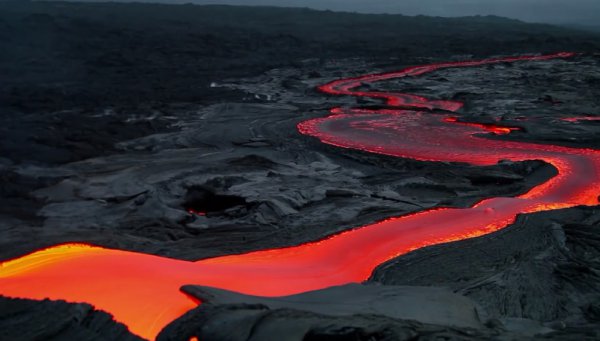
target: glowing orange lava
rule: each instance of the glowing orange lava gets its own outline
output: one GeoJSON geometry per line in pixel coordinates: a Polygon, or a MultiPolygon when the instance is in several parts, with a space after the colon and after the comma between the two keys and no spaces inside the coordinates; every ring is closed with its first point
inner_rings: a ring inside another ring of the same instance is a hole
{"type": "Polygon", "coordinates": [[[444,121],[454,123],[481,128],[486,131],[493,133],[497,135],[505,135],[511,133],[509,132],[520,130],[520,128],[503,126],[492,124],[473,123],[467,122],[463,122],[459,121],[457,117],[450,116],[445,118],[444,117],[444,121]]]}
{"type": "Polygon", "coordinates": [[[600,192],[600,151],[483,138],[477,135],[491,131],[498,134],[507,134],[513,128],[457,122],[454,116],[422,113],[417,108],[442,109],[455,112],[463,106],[461,102],[432,100],[413,95],[378,92],[358,92],[352,90],[362,84],[394,78],[416,76],[443,68],[475,66],[496,63],[571,57],[569,52],[551,55],[503,58],[469,62],[449,63],[412,67],[395,73],[372,75],[330,82],[319,89],[330,94],[360,96],[384,99],[389,105],[416,108],[397,110],[333,109],[330,116],[302,122],[298,129],[304,134],[316,137],[328,144],[383,154],[430,161],[464,162],[479,165],[490,165],[502,160],[544,160],[558,168],[559,174],[545,183],[516,198],[499,197],[485,200],[470,208],[463,209],[439,208],[390,219],[338,234],[322,240],[297,246],[214,258],[190,262],[137,253],[83,245],[63,245],[36,252],[0,265],[0,294],[5,296],[38,299],[62,299],[72,302],[87,302],[114,315],[115,319],[126,324],[132,332],[149,339],[153,339],[162,328],[198,304],[179,291],[180,286],[191,284],[210,286],[260,296],[281,296],[366,280],[375,267],[386,261],[421,247],[479,236],[499,230],[514,222],[516,215],[581,205],[597,205],[600,192]]]}
{"type": "Polygon", "coordinates": [[[559,119],[566,122],[577,123],[584,121],[600,121],[600,117],[596,116],[592,116],[586,115],[587,116],[583,116],[564,118],[559,119]]]}

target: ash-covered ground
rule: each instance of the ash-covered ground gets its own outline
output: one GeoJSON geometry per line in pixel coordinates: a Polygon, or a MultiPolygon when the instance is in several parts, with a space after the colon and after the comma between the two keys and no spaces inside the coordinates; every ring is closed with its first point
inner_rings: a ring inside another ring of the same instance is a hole
{"type": "MultiPolygon", "coordinates": [[[[398,41],[386,42],[390,33],[378,17],[313,11],[155,5],[0,3],[0,25],[5,29],[0,64],[6,80],[1,86],[0,141],[0,260],[10,259],[47,246],[73,241],[190,260],[304,243],[390,217],[434,207],[466,207],[486,198],[518,195],[555,175],[556,170],[540,161],[504,162],[488,167],[406,160],[328,146],[298,133],[297,123],[325,115],[335,106],[379,107],[381,102],[347,97],[328,97],[314,88],[336,78],[400,69],[409,65],[496,55],[572,50],[585,53],[571,59],[444,70],[420,77],[377,83],[378,88],[466,102],[459,120],[515,126],[521,129],[501,138],[585,148],[600,148],[600,121],[570,119],[600,116],[600,73],[599,38],[591,34],[494,18],[446,19],[396,17],[398,41]],[[335,20],[325,35],[315,39],[303,19],[335,20]],[[229,26],[196,20],[216,15],[243,19],[229,26]],[[353,40],[348,38],[346,23],[359,21],[361,26],[353,40]],[[430,30],[407,34],[411,24],[430,30]],[[261,14],[267,20],[260,24],[247,18],[261,14]],[[277,32],[268,22],[289,24],[277,32]],[[126,18],[144,12],[134,22],[126,18]]],[[[600,327],[600,208],[583,207],[521,216],[514,225],[489,236],[419,250],[379,266],[367,283],[329,289],[278,300],[244,296],[201,287],[185,287],[185,291],[206,303],[168,326],[158,338],[183,341],[196,334],[201,340],[258,340],[285,337],[291,340],[495,339],[598,339],[600,327]]],[[[136,339],[106,315],[83,305],[0,298],[0,339],[136,339]]]]}

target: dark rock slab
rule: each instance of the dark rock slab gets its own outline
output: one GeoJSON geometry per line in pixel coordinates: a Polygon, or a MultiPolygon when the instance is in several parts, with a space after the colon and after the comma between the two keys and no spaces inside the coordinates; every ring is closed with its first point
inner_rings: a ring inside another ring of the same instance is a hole
{"type": "Polygon", "coordinates": [[[423,324],[415,321],[397,320],[382,316],[360,315],[338,317],[287,309],[271,310],[262,305],[236,304],[232,305],[206,306],[192,311],[163,330],[156,340],[163,341],[185,340],[195,336],[202,340],[227,340],[231,341],[252,340],[274,340],[291,341],[308,340],[312,341],[323,340],[413,340],[417,339],[430,340],[491,340],[491,333],[480,330],[423,324]]]}
{"type": "Polygon", "coordinates": [[[212,288],[196,286],[185,286],[183,291],[196,298],[204,300],[201,305],[167,326],[158,336],[159,341],[184,340],[195,337],[201,340],[353,340],[529,340],[541,338],[559,340],[569,339],[573,336],[587,338],[592,330],[590,326],[575,331],[563,329],[558,331],[537,321],[522,319],[489,320],[484,324],[480,323],[473,302],[446,289],[438,288],[359,285],[353,284],[285,297],[269,298],[248,296],[212,288]]]}
{"type": "Polygon", "coordinates": [[[428,287],[407,287],[350,284],[342,286],[337,286],[290,296],[271,298],[245,295],[215,288],[200,286],[183,286],[182,291],[201,300],[205,304],[216,305],[235,304],[263,305],[272,310],[281,309],[299,310],[318,314],[334,316],[371,315],[380,315],[402,320],[417,320],[424,323],[473,328],[481,328],[482,324],[478,317],[475,304],[461,295],[454,294],[449,289],[428,287]]]}
{"type": "Polygon", "coordinates": [[[114,340],[133,341],[143,340],[129,332],[126,326],[114,321],[110,315],[104,312],[94,310],[92,306],[85,304],[70,304],[63,301],[37,301],[18,299],[11,299],[0,296],[0,340],[16,340],[23,341],[46,340],[110,341],[114,340]]]}

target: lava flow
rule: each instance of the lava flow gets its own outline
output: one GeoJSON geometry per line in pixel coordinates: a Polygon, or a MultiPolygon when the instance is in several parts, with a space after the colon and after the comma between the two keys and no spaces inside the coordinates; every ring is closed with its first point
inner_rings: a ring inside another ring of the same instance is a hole
{"type": "Polygon", "coordinates": [[[444,68],[469,67],[505,62],[529,61],[571,57],[569,52],[551,55],[503,58],[468,62],[436,64],[409,68],[393,73],[372,75],[335,81],[321,87],[325,93],[384,99],[391,108],[383,110],[334,109],[330,116],[300,123],[299,130],[304,134],[315,137],[328,144],[382,154],[427,161],[463,162],[478,165],[491,165],[503,160],[543,160],[555,166],[559,175],[515,198],[500,197],[485,200],[470,208],[463,209],[439,208],[390,219],[341,233],[322,240],[296,246],[220,257],[191,262],[79,244],[62,245],[39,251],[20,258],[2,263],[0,267],[0,295],[34,299],[60,299],[72,302],[86,302],[114,315],[115,319],[127,325],[133,333],[149,339],[154,338],[162,328],[198,304],[179,291],[181,286],[192,284],[216,287],[258,296],[281,296],[366,280],[377,266],[393,258],[422,247],[484,235],[505,227],[513,222],[518,214],[584,205],[597,205],[600,186],[600,151],[484,138],[483,133],[509,134],[513,128],[457,122],[456,115],[422,112],[423,108],[456,112],[463,104],[456,101],[433,100],[409,94],[353,91],[363,84],[401,77],[412,77],[444,68]]]}

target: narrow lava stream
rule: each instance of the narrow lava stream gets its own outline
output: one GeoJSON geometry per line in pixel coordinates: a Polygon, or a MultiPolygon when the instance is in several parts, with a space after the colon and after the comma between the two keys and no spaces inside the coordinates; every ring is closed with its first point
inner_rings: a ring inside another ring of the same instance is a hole
{"type": "Polygon", "coordinates": [[[375,98],[385,100],[392,110],[333,109],[331,116],[302,122],[298,127],[301,133],[315,137],[328,144],[382,154],[427,161],[463,162],[478,165],[491,165],[503,160],[543,160],[557,168],[559,175],[515,198],[501,197],[485,200],[471,208],[461,209],[440,208],[390,219],[341,233],[322,240],[297,246],[214,258],[191,262],[80,244],[59,245],[0,264],[0,295],[33,299],[60,299],[72,302],[86,302],[114,315],[115,319],[127,325],[133,333],[149,339],[155,338],[162,328],[198,304],[179,291],[182,285],[195,284],[220,288],[258,296],[281,296],[366,280],[377,266],[395,257],[425,246],[485,235],[505,227],[513,222],[517,214],[536,212],[580,205],[597,205],[600,192],[600,151],[530,143],[513,142],[481,137],[481,133],[506,134],[512,129],[506,127],[459,123],[453,115],[421,112],[417,108],[442,109],[453,113],[461,108],[461,102],[433,100],[408,94],[352,91],[363,84],[396,78],[417,76],[443,68],[466,67],[505,62],[530,61],[572,57],[569,52],[551,55],[504,58],[411,67],[395,73],[371,75],[335,81],[320,88],[328,94],[375,98]]]}

